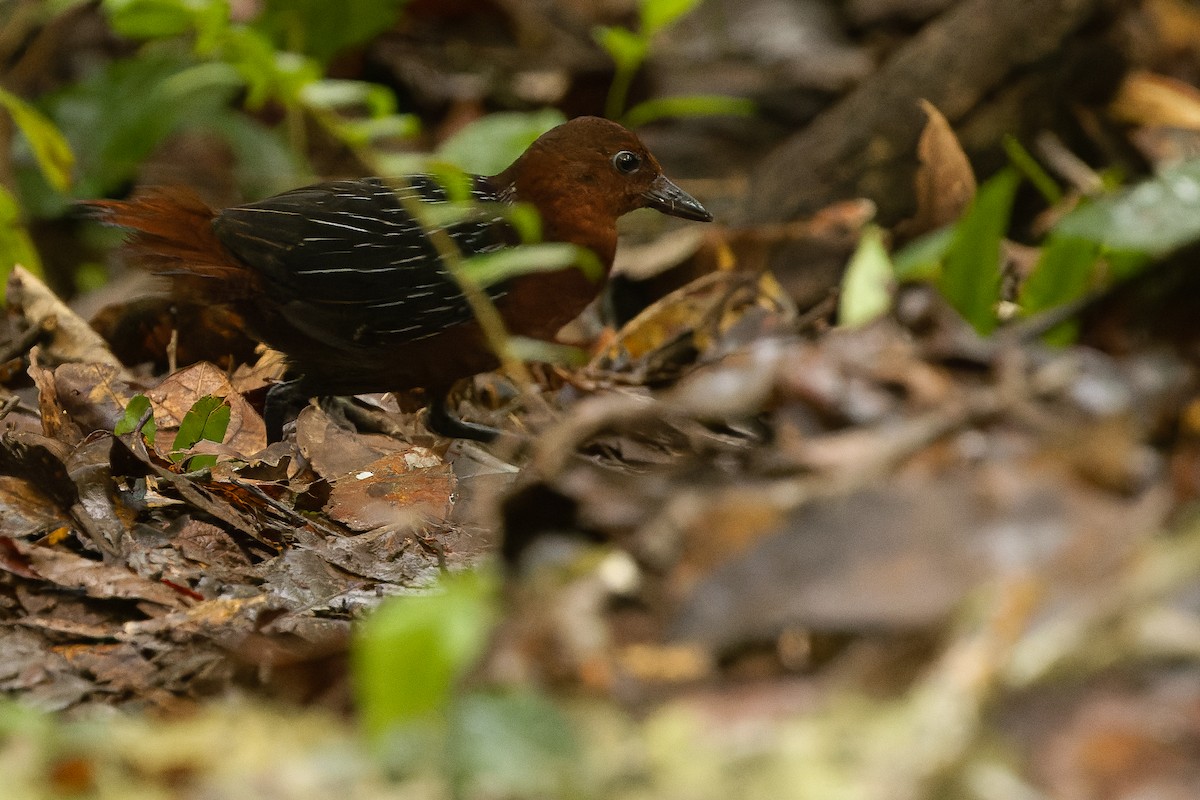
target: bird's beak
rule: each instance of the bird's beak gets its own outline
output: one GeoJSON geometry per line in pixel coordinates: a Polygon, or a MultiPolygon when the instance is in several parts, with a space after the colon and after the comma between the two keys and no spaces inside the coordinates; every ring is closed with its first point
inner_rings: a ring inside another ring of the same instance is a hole
{"type": "Polygon", "coordinates": [[[663,175],[659,175],[642,196],[647,206],[663,213],[681,218],[705,222],[712,221],[713,217],[697,200],[663,175]]]}

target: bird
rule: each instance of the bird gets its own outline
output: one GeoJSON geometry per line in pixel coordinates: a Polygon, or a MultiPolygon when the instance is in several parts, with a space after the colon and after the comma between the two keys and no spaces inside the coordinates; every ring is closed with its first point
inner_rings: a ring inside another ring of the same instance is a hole
{"type": "Polygon", "coordinates": [[[498,430],[458,418],[447,409],[447,395],[461,379],[495,369],[501,361],[489,346],[463,290],[438,246],[449,239],[464,259],[518,245],[521,239],[506,211],[516,204],[532,205],[540,219],[541,241],[570,243],[593,253],[604,275],[592,278],[576,266],[520,275],[484,288],[510,334],[548,341],[599,294],[618,247],[617,218],[642,207],[669,215],[705,223],[714,219],[699,201],[675,184],[635,133],[606,118],[576,117],[542,134],[507,168],[492,176],[464,175],[472,210],[464,216],[421,219],[454,199],[448,181],[432,174],[333,180],[294,189],[257,201],[216,211],[183,186],[149,188],[125,200],[93,200],[84,204],[102,223],[127,229],[126,247],[133,262],[171,279],[176,297],[229,307],[254,338],[285,354],[290,379],[270,386],[263,417],[270,441],[281,440],[285,421],[312,398],[423,389],[428,399],[427,428],[445,437],[492,441],[498,430]]]}

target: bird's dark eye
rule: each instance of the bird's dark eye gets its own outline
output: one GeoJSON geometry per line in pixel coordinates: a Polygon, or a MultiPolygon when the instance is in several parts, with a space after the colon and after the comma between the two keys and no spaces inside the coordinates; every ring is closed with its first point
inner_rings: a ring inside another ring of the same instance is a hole
{"type": "Polygon", "coordinates": [[[631,151],[623,150],[613,155],[612,162],[616,170],[622,174],[629,175],[635,172],[640,168],[642,161],[641,156],[631,151]]]}

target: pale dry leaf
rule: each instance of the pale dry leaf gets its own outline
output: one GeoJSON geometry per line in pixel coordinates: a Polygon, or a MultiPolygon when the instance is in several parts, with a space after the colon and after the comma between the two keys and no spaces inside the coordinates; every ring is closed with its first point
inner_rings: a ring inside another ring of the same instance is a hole
{"type": "Polygon", "coordinates": [[[914,179],[917,210],[913,218],[905,223],[905,235],[914,236],[940,228],[957,220],[974,197],[977,184],[971,165],[948,121],[932,103],[922,99],[919,103],[929,118],[918,142],[917,153],[920,164],[914,179]]]}

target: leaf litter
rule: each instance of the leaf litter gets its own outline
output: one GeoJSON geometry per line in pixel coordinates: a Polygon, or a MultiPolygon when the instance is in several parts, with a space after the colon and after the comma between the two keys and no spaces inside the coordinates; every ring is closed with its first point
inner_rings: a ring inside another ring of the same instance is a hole
{"type": "MultiPolygon", "coordinates": [[[[1137,589],[1139,564],[1155,549],[1190,546],[1191,532],[1163,541],[1175,513],[1174,488],[1192,450],[1170,453],[1156,444],[1187,406],[1194,377],[1187,362],[1158,352],[1116,358],[1082,348],[1055,349],[1013,334],[982,340],[927,287],[904,288],[892,314],[851,329],[796,331],[806,317],[770,277],[720,269],[667,295],[610,337],[588,366],[548,379],[505,415],[520,446],[487,455],[474,446],[357,431],[328,403],[304,408],[289,441],[267,447],[258,411],[216,368],[198,362],[147,386],[121,382],[109,368],[33,365],[49,435],[12,430],[3,435],[0,468],[26,519],[2,538],[0,686],[41,708],[80,709],[99,704],[165,709],[238,690],[344,706],[347,699],[322,677],[345,653],[352,623],[386,596],[428,588],[443,568],[458,572],[501,556],[509,575],[505,612],[474,680],[568,685],[638,706],[653,697],[664,714],[639,736],[668,736],[672,715],[754,715],[785,739],[807,728],[837,738],[832,719],[860,719],[863,745],[854,750],[861,774],[823,777],[852,783],[868,796],[900,733],[946,718],[977,730],[991,694],[1094,659],[1093,634],[1165,612],[1180,578],[1137,589]],[[222,442],[196,445],[216,463],[188,473],[166,443],[201,397],[223,397],[232,413],[222,442]],[[862,716],[819,694],[823,675],[895,697],[887,716],[862,716]],[[110,433],[136,392],[149,398],[157,429],[153,446],[141,430],[110,433]],[[466,520],[456,514],[462,492],[490,493],[466,520]],[[773,690],[772,705],[813,709],[800,717],[754,711],[773,690]],[[1141,592],[1129,606],[1102,599],[1111,591],[1141,592]]],[[[973,747],[973,733],[932,741],[910,764],[913,788],[973,747]]],[[[677,741],[694,758],[712,744],[689,735],[677,741]]]]}
{"type": "MultiPolygon", "coordinates": [[[[505,579],[501,617],[469,686],[533,685],[579,702],[572,719],[588,748],[564,770],[605,796],[1021,797],[1196,796],[1196,578],[1200,571],[1200,536],[1189,508],[1200,491],[1195,367],[1186,347],[1147,346],[1145,330],[1122,331],[1133,346],[1093,349],[1098,329],[1082,326],[1085,344],[1062,348],[1039,341],[1055,315],[1018,322],[983,340],[927,286],[897,289],[891,313],[851,329],[831,329],[838,300],[814,274],[844,266],[875,209],[863,200],[819,208],[810,219],[712,230],[660,245],[649,305],[605,334],[585,368],[537,370],[533,387],[494,377],[477,380],[460,402],[513,434],[493,450],[433,440],[403,402],[371,401],[399,423],[400,438],[354,430],[336,403],[306,407],[288,442],[266,446],[258,413],[265,383],[280,374],[275,356],[239,366],[186,365],[160,381],[126,373],[116,360],[39,335],[26,359],[30,379],[0,441],[0,687],[34,706],[83,712],[105,705],[169,711],[237,694],[346,709],[345,654],[352,623],[389,595],[426,592],[441,573],[502,561],[505,579]],[[174,429],[203,396],[223,398],[231,417],[221,443],[198,441],[190,452],[214,459],[195,471],[171,458],[174,429]],[[111,432],[137,394],[150,398],[159,433],[111,432]]],[[[428,782],[389,783],[347,743],[345,721],[311,708],[208,705],[160,725],[118,716],[109,736],[74,743],[40,778],[60,787],[92,787],[99,764],[135,764],[130,782],[226,784],[239,757],[286,770],[288,783],[330,792],[329,774],[311,766],[334,756],[355,778],[332,789],[348,796],[438,796],[428,782]],[[225,763],[229,725],[245,731],[247,746],[225,763]]],[[[946,117],[927,104],[914,209],[902,239],[954,221],[974,194],[974,177],[946,117]]],[[[1135,73],[1113,113],[1145,124],[1134,141],[1157,164],[1178,144],[1180,86],[1135,73]]],[[[79,330],[62,305],[20,322],[23,331],[79,330]]],[[[38,741],[40,723],[11,708],[1,724],[21,742],[38,741]]],[[[1003,240],[1016,289],[1039,253],[1003,240]]],[[[1051,162],[1091,186],[1096,175],[1061,157],[1051,162]]],[[[1092,206],[1107,221],[1129,210],[1118,200],[1092,206]]],[[[59,732],[82,739],[92,721],[59,732]]]]}

